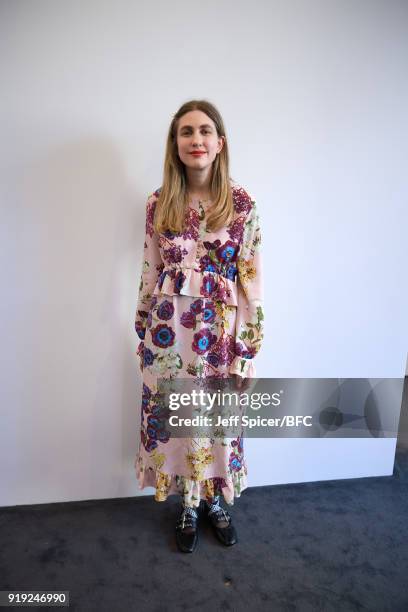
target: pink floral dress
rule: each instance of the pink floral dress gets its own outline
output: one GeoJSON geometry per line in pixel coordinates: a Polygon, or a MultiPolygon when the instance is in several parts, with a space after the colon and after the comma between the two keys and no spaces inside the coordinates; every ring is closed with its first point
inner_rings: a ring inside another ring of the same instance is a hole
{"type": "Polygon", "coordinates": [[[247,486],[247,468],[244,456],[243,438],[174,438],[163,427],[155,411],[158,378],[230,377],[234,373],[246,378],[255,378],[254,358],[259,351],[263,337],[263,282],[260,250],[261,242],[259,215],[256,203],[246,190],[230,179],[234,203],[234,218],[230,225],[213,232],[206,230],[206,218],[211,201],[191,200],[188,205],[186,230],[178,235],[169,231],[157,235],[153,226],[154,212],[160,189],[151,194],[147,201],[143,263],[136,314],[135,329],[141,341],[138,350],[143,381],[141,409],[141,436],[135,466],[140,488],[155,487],[155,501],[164,501],[169,494],[181,493],[186,504],[198,506],[201,499],[221,494],[230,506],[247,486]]]}

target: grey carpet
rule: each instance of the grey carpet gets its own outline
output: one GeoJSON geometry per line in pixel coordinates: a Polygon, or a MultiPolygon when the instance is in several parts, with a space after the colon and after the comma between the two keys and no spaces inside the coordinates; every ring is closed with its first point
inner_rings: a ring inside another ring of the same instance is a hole
{"type": "Polygon", "coordinates": [[[0,508],[1,545],[0,556],[0,589],[70,590],[70,610],[105,611],[241,610],[298,611],[302,612],[363,610],[396,612],[408,610],[408,454],[406,450],[398,450],[393,476],[250,488],[229,509],[237,529],[239,542],[231,548],[225,548],[215,537],[207,523],[201,522],[198,547],[192,555],[178,552],[174,539],[174,527],[179,511],[179,501],[175,495],[160,504],[149,497],[0,508]]]}

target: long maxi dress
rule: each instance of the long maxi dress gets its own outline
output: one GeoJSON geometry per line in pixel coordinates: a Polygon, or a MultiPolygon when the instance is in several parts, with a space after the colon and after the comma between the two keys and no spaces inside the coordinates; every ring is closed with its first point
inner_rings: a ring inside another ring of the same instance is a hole
{"type": "Polygon", "coordinates": [[[242,435],[236,438],[186,439],[172,437],[160,427],[154,412],[158,378],[230,377],[234,373],[246,378],[256,378],[254,359],[261,347],[264,327],[260,220],[256,202],[245,189],[230,179],[234,205],[234,218],[230,224],[214,232],[206,231],[206,219],[211,201],[190,200],[186,212],[186,230],[179,234],[168,231],[157,235],[153,225],[155,208],[160,188],[147,198],[143,263],[135,321],[135,329],[141,341],[138,350],[143,381],[140,442],[135,462],[136,473],[140,488],[155,487],[155,501],[164,501],[169,494],[180,493],[186,504],[198,507],[201,499],[221,494],[230,506],[248,485],[242,435]]]}

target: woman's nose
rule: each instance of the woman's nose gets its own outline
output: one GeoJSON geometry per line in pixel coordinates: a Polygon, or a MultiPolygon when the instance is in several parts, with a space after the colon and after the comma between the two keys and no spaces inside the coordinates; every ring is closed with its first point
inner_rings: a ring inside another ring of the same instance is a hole
{"type": "Polygon", "coordinates": [[[196,143],[200,143],[201,141],[201,136],[199,132],[195,133],[193,133],[192,140],[194,144],[196,143]]]}

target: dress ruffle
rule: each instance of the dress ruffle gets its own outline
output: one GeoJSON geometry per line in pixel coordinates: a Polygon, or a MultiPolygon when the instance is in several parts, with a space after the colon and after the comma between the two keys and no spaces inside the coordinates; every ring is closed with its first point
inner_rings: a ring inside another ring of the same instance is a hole
{"type": "Polygon", "coordinates": [[[135,468],[140,490],[152,486],[155,490],[154,500],[159,501],[165,501],[169,495],[174,494],[182,495],[186,505],[198,507],[201,500],[221,494],[228,505],[234,505],[234,499],[240,497],[242,491],[246,489],[248,485],[246,464],[244,463],[242,467],[238,472],[234,472],[228,477],[220,478],[216,477],[200,480],[195,480],[175,474],[168,474],[161,471],[150,466],[144,466],[141,455],[137,455],[135,463],[135,468]]]}
{"type": "Polygon", "coordinates": [[[154,290],[153,295],[185,295],[193,297],[198,297],[220,301],[231,306],[238,306],[238,291],[236,282],[220,273],[212,270],[201,271],[191,267],[181,266],[166,266],[160,275],[154,290]]]}

